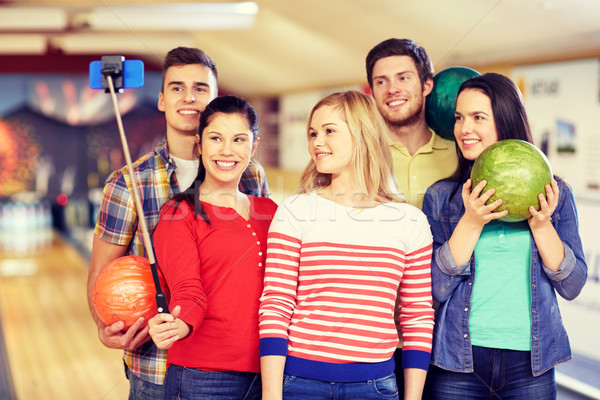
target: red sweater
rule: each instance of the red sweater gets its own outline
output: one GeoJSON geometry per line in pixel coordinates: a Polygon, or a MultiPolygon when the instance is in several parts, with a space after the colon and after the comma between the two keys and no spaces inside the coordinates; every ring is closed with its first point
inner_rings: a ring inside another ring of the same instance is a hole
{"type": "Polygon", "coordinates": [[[210,225],[199,217],[195,216],[192,208],[186,203],[179,203],[178,208],[170,207],[176,203],[172,200],[164,207],[158,224],[153,236],[157,261],[161,272],[165,277],[170,295],[169,306],[171,310],[177,305],[181,306],[180,318],[192,327],[192,331],[187,337],[176,342],[168,351],[167,366],[172,364],[209,371],[226,371],[259,372],[258,337],[258,316],[259,298],[262,293],[268,228],[277,207],[273,200],[249,196],[251,203],[251,218],[247,221],[230,208],[214,206],[203,202],[203,206],[210,220],[210,225]]]}

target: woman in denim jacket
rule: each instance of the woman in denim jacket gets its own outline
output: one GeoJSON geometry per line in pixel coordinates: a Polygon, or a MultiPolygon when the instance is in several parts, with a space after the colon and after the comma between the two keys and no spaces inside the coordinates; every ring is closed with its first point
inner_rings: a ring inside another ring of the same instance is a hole
{"type": "Polygon", "coordinates": [[[540,211],[530,207],[531,217],[527,221],[506,223],[499,221],[508,211],[494,212],[503,200],[484,205],[494,192],[493,188],[483,192],[486,181],[471,188],[470,172],[473,162],[484,149],[499,140],[516,139],[532,142],[529,125],[519,90],[510,79],[498,74],[489,73],[466,80],[460,87],[456,106],[454,131],[459,151],[459,165],[453,176],[431,186],[425,196],[423,208],[431,226],[434,242],[432,265],[432,291],[434,299],[441,303],[436,314],[431,368],[427,387],[434,399],[556,399],[554,366],[571,358],[569,341],[561,319],[555,292],[570,301],[579,294],[587,278],[587,267],[578,231],[577,213],[572,192],[566,181],[556,178],[546,188],[547,201],[540,193],[540,211]]]}

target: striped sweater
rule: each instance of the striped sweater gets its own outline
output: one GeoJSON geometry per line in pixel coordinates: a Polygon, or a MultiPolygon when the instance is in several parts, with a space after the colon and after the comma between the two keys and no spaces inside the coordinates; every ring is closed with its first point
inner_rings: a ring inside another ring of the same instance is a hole
{"type": "Polygon", "coordinates": [[[396,324],[400,324],[404,342],[403,353],[404,367],[428,369],[431,348],[433,319],[430,270],[432,239],[426,218],[420,210],[408,204],[390,203],[367,209],[347,208],[313,193],[291,196],[279,206],[269,230],[264,289],[259,312],[261,355],[286,355],[286,373],[315,379],[338,381],[356,381],[388,376],[394,369],[392,357],[398,343],[396,324]]]}

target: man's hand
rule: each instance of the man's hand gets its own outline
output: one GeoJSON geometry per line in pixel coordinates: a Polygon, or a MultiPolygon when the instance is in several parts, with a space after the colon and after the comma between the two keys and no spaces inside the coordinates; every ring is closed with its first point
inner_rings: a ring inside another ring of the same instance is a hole
{"type": "Polygon", "coordinates": [[[98,325],[98,335],[101,342],[108,348],[133,350],[150,339],[149,332],[149,326],[147,325],[144,317],[140,317],[126,332],[122,332],[124,325],[124,321],[119,321],[109,326],[105,325],[99,321],[98,325]]]}

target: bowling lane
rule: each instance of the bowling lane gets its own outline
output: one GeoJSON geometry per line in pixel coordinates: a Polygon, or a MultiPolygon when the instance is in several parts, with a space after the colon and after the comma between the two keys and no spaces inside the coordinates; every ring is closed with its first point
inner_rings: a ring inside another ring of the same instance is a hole
{"type": "Polygon", "coordinates": [[[120,351],[105,348],[98,340],[95,326],[89,314],[86,297],[87,262],[73,246],[55,233],[48,246],[29,251],[25,254],[0,252],[0,316],[9,373],[18,399],[125,399],[128,393],[128,382],[124,376],[120,351]]]}

